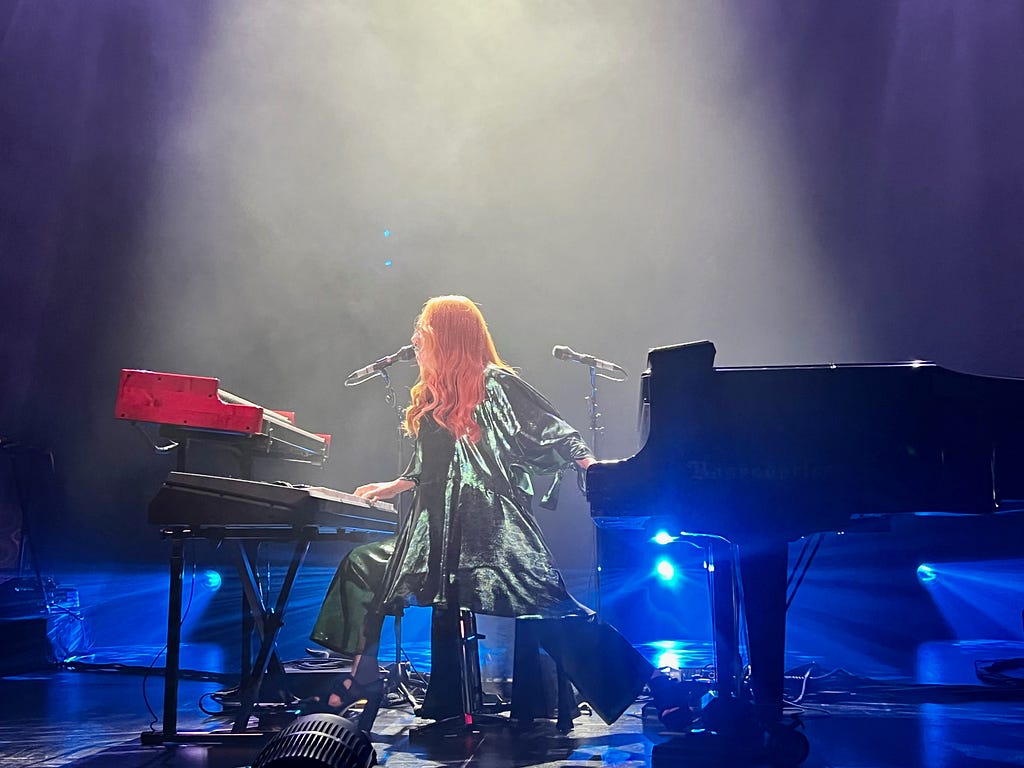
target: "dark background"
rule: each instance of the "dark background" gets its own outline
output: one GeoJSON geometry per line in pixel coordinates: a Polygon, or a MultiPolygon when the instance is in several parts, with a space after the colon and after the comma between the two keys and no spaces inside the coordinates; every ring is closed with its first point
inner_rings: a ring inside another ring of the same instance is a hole
{"type": "MultiPolygon", "coordinates": [[[[633,375],[625,384],[601,384],[604,458],[635,452],[638,376],[651,346],[706,338],[715,341],[722,366],[925,359],[973,373],[1024,377],[1021,245],[1024,228],[1024,5],[1014,0],[599,2],[307,3],[97,0],[78,3],[0,1],[0,436],[54,454],[55,478],[33,512],[33,538],[41,568],[55,574],[161,564],[166,548],[145,521],[145,508],[173,460],[152,455],[130,425],[112,417],[119,370],[137,368],[216,376],[224,388],[259,403],[297,411],[300,426],[334,435],[333,457],[322,472],[262,464],[261,478],[310,480],[342,489],[394,476],[393,419],[378,381],[343,390],[346,373],[407,343],[413,320],[426,297],[463,292],[481,303],[503,356],[585,431],[587,369],[551,358],[551,345],[564,344],[623,364],[633,375]]],[[[540,518],[570,581],[586,584],[594,556],[588,509],[578,494],[566,492],[558,511],[540,518]]],[[[985,556],[969,533],[959,536],[964,560],[985,556]]],[[[411,366],[394,371],[401,399],[415,376],[411,366]]]]}

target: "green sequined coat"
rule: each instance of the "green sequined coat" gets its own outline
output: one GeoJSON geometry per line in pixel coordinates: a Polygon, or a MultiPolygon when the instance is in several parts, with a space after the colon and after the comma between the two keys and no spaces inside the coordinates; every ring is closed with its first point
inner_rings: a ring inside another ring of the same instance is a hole
{"type": "MultiPolygon", "coordinates": [[[[326,597],[311,639],[346,653],[359,650],[362,621],[367,613],[389,612],[406,605],[447,605],[449,594],[456,594],[461,607],[483,614],[512,617],[535,616],[551,618],[592,613],[569,595],[531,510],[534,475],[557,475],[576,460],[593,455],[577,431],[563,420],[543,396],[515,374],[493,366],[485,371],[485,397],[473,414],[483,433],[477,443],[459,440],[425,416],[409,467],[403,476],[417,483],[412,511],[396,537],[354,549],[342,565],[326,597]]],[[[544,499],[548,500],[557,489],[553,486],[544,499]]]]}

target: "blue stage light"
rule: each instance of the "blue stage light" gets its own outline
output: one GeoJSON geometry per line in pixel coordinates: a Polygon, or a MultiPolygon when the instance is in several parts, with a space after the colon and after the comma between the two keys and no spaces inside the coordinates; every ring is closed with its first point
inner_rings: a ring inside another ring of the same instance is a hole
{"type": "Polygon", "coordinates": [[[383,233],[383,237],[387,238],[391,236],[391,232],[390,229],[385,229],[383,233]]]}
{"type": "Polygon", "coordinates": [[[222,586],[222,577],[216,570],[208,570],[203,573],[201,580],[203,587],[212,592],[216,591],[222,586]]]}
{"type": "Polygon", "coordinates": [[[680,657],[678,652],[674,650],[667,650],[659,654],[656,661],[655,667],[659,669],[669,668],[678,669],[681,667],[680,657]]]}
{"type": "Polygon", "coordinates": [[[655,567],[655,570],[658,576],[664,581],[672,581],[675,577],[675,567],[668,559],[663,559],[658,561],[655,567]]]}
{"type": "Polygon", "coordinates": [[[1024,604],[1024,559],[960,562],[922,563],[916,574],[958,640],[1015,640],[1019,638],[1022,617],[1020,606],[1024,604]]]}
{"type": "Polygon", "coordinates": [[[661,530],[650,540],[660,545],[665,545],[674,541],[678,538],[670,534],[667,531],[661,530]]]}
{"type": "Polygon", "coordinates": [[[392,260],[388,259],[384,261],[384,265],[385,267],[389,267],[392,266],[392,260]]]}
{"type": "Polygon", "coordinates": [[[654,660],[656,668],[661,669],[667,667],[678,669],[682,666],[681,662],[682,644],[677,641],[671,641],[664,640],[660,641],[654,641],[650,645],[659,650],[654,660]]]}

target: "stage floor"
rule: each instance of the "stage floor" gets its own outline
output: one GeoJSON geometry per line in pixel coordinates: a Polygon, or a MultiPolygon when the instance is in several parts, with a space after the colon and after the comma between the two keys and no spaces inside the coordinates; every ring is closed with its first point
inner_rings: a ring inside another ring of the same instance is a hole
{"type": "MultiPolygon", "coordinates": [[[[812,745],[807,768],[989,768],[1024,765],[1024,688],[980,685],[926,685],[834,675],[815,680],[819,671],[808,667],[808,684],[797,686],[804,732],[812,745]]],[[[0,766],[103,768],[141,768],[148,766],[214,768],[243,768],[251,765],[261,744],[162,746],[142,746],[140,733],[161,726],[147,711],[146,699],[159,711],[164,683],[159,675],[145,678],[131,662],[121,666],[106,664],[80,671],[60,670],[0,678],[0,766]]],[[[381,710],[371,736],[379,763],[396,768],[422,768],[457,765],[463,768],[508,768],[612,765],[633,768],[652,766],[652,748],[666,740],[657,721],[644,717],[642,698],[615,724],[607,727],[595,716],[581,716],[570,734],[560,735],[551,721],[541,719],[526,729],[486,728],[481,733],[410,743],[408,728],[428,722],[415,718],[409,705],[381,710]]],[[[179,731],[230,729],[230,719],[206,715],[199,709],[202,696],[225,687],[223,681],[190,679],[180,682],[179,731]]],[[[210,711],[219,709],[207,696],[201,705],[210,711]]],[[[690,758],[673,764],[698,765],[690,758]]],[[[670,765],[659,756],[654,765],[670,765]]]]}

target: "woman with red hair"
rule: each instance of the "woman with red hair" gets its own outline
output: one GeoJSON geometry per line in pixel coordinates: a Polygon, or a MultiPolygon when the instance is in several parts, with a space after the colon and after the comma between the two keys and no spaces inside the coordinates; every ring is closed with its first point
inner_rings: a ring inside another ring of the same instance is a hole
{"type": "MultiPolygon", "coordinates": [[[[598,714],[610,724],[634,701],[653,670],[613,628],[604,624],[568,593],[530,508],[533,495],[532,475],[558,475],[568,466],[583,471],[596,459],[577,431],[559,416],[553,406],[500,359],[480,309],[463,296],[442,296],[428,300],[415,324],[412,340],[420,370],[405,416],[404,429],[415,438],[414,454],[406,471],[395,480],[361,485],[355,493],[372,501],[390,499],[405,491],[415,491],[413,509],[396,537],[355,548],[342,562],[325,599],[311,638],[318,643],[354,658],[351,673],[340,677],[326,701],[328,709],[337,711],[359,698],[379,699],[381,686],[377,649],[383,616],[409,605],[433,606],[432,675],[421,715],[440,718],[461,713],[458,680],[437,684],[440,678],[457,672],[457,665],[438,646],[447,643],[438,626],[457,627],[458,610],[531,620],[519,624],[531,631],[598,714]]],[[[571,714],[563,700],[558,722],[571,728],[571,714]]]]}

